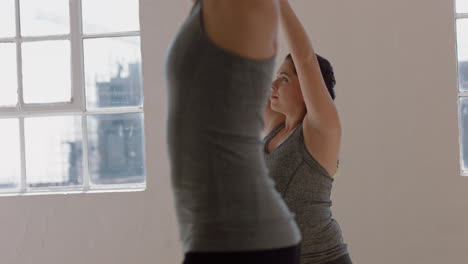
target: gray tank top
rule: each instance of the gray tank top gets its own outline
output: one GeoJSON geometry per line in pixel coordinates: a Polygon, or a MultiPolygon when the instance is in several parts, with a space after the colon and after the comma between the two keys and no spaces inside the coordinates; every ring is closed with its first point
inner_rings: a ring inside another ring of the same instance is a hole
{"type": "Polygon", "coordinates": [[[189,16],[171,44],[166,61],[166,70],[169,104],[167,124],[168,143],[172,183],[179,229],[184,251],[236,251],[270,249],[293,246],[300,242],[300,232],[291,213],[275,188],[273,181],[269,178],[263,155],[263,144],[260,134],[263,126],[262,115],[273,72],[274,58],[259,60],[248,59],[220,48],[207,37],[203,30],[201,15],[201,0],[193,7],[189,16]]]}
{"type": "Polygon", "coordinates": [[[328,173],[309,153],[304,143],[302,123],[297,126],[291,135],[269,154],[267,150],[267,145],[276,134],[284,127],[284,123],[278,126],[264,138],[264,151],[266,163],[271,177],[276,183],[276,189],[281,193],[289,208],[296,216],[296,220],[302,235],[301,263],[313,264],[324,263],[334,260],[348,253],[347,246],[343,241],[341,229],[338,224],[332,217],[331,207],[332,203],[330,199],[333,179],[328,173]]]}

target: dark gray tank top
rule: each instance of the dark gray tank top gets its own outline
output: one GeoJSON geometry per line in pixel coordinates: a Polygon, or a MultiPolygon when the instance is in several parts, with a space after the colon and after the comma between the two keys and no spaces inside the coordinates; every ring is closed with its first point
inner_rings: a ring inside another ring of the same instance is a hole
{"type": "Polygon", "coordinates": [[[278,126],[264,138],[264,151],[266,163],[271,177],[275,181],[277,190],[281,193],[289,208],[296,216],[296,220],[302,235],[301,263],[313,264],[324,263],[334,260],[348,253],[347,246],[343,241],[341,229],[338,224],[332,217],[331,207],[332,203],[330,199],[333,179],[329,174],[309,153],[304,142],[302,123],[297,126],[291,135],[269,154],[267,150],[267,145],[276,134],[284,127],[284,123],[278,126]]]}
{"type": "Polygon", "coordinates": [[[263,127],[262,116],[272,78],[274,58],[259,60],[248,59],[220,48],[208,38],[203,30],[201,15],[201,0],[193,8],[189,16],[171,44],[166,61],[166,70],[169,104],[167,124],[168,143],[172,183],[179,229],[184,251],[236,251],[270,249],[293,246],[300,242],[300,232],[291,213],[275,188],[273,181],[269,178],[263,155],[263,145],[260,133],[263,127]]]}

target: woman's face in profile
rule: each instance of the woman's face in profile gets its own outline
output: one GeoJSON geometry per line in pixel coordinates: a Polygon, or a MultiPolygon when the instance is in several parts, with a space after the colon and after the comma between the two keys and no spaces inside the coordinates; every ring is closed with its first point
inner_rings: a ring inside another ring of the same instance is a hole
{"type": "Polygon", "coordinates": [[[287,112],[299,105],[305,107],[304,101],[300,87],[299,80],[297,75],[294,71],[294,66],[291,60],[285,59],[278,70],[275,78],[273,82],[271,87],[270,94],[271,108],[275,111],[283,113],[287,112]]]}

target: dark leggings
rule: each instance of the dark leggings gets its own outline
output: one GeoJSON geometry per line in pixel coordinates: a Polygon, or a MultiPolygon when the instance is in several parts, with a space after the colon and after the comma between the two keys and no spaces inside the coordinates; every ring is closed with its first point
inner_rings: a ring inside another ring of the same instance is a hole
{"type": "Polygon", "coordinates": [[[326,264],[352,264],[352,262],[350,256],[347,254],[335,260],[325,263],[326,264]]]}
{"type": "Polygon", "coordinates": [[[223,252],[189,252],[185,254],[185,258],[183,264],[261,264],[265,263],[272,264],[300,264],[300,243],[298,245],[290,247],[277,249],[253,251],[223,252]]]}

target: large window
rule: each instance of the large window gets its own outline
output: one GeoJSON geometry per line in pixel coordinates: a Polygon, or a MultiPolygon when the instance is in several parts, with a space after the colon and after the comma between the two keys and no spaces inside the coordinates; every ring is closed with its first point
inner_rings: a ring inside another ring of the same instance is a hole
{"type": "Polygon", "coordinates": [[[458,72],[458,80],[459,102],[460,120],[461,150],[461,167],[462,175],[468,176],[468,0],[456,0],[456,20],[457,42],[458,72]]]}
{"type": "Polygon", "coordinates": [[[20,194],[60,192],[74,192],[145,189],[146,181],[143,115],[143,102],[139,27],[138,0],[0,0],[0,194],[20,194]]]}

